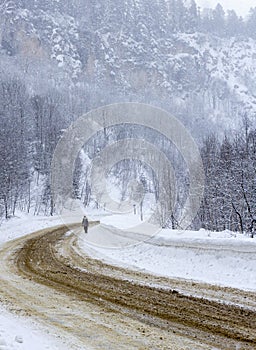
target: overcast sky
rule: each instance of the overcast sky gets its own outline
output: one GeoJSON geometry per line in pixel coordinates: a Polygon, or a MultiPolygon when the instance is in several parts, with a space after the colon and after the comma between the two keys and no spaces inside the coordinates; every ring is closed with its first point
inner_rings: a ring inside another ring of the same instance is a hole
{"type": "Polygon", "coordinates": [[[248,14],[250,8],[252,7],[256,7],[256,0],[196,0],[196,3],[201,7],[214,7],[219,3],[222,5],[224,9],[234,9],[237,13],[239,15],[244,16],[248,14]]]}

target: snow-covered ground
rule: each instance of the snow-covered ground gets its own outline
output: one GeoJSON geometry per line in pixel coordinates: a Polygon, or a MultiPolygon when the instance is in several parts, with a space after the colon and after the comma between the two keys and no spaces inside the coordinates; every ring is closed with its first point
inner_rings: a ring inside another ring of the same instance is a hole
{"type": "Polygon", "coordinates": [[[15,217],[7,221],[3,222],[0,228],[0,245],[6,242],[14,239],[34,232],[48,227],[56,226],[62,223],[61,219],[57,216],[52,217],[38,216],[29,215],[19,212],[17,212],[15,217]]]}
{"type": "Polygon", "coordinates": [[[50,350],[69,349],[63,343],[52,336],[48,335],[46,331],[39,330],[38,326],[29,321],[24,319],[24,317],[20,318],[17,316],[12,315],[4,309],[0,307],[0,350],[44,350],[48,349],[50,350]]]}
{"type": "MultiPolygon", "coordinates": [[[[0,350],[44,350],[48,349],[53,350],[70,350],[58,337],[50,336],[45,329],[24,318],[10,313],[0,306],[0,350]]],[[[25,215],[21,213],[18,213],[15,218],[3,223],[0,227],[0,248],[3,243],[36,231],[42,229],[61,224],[61,220],[57,217],[45,217],[25,215]]]]}
{"type": "Polygon", "coordinates": [[[116,241],[120,240],[119,236],[114,234],[109,235],[109,226],[113,233],[118,229],[124,229],[126,234],[133,231],[132,227],[139,224],[139,218],[135,216],[119,216],[104,217],[101,221],[102,225],[91,229],[88,236],[85,236],[80,240],[82,248],[88,253],[88,247],[92,255],[101,258],[109,262],[127,267],[131,267],[157,274],[170,277],[182,278],[248,290],[256,290],[256,240],[240,234],[228,231],[220,232],[210,232],[205,230],[195,231],[161,230],[156,232],[150,240],[148,238],[148,227],[145,225],[145,235],[144,240],[140,235],[140,240],[138,244],[127,246],[122,243],[119,247],[116,241]],[[111,249],[111,240],[113,240],[112,245],[116,249],[111,249]],[[105,241],[109,244],[104,246],[105,241]]]}
{"type": "MultiPolygon", "coordinates": [[[[150,226],[140,226],[141,222],[139,216],[132,215],[107,215],[103,212],[96,212],[92,210],[87,212],[91,219],[97,220],[101,219],[101,225],[89,229],[89,236],[81,235],[80,242],[86,253],[116,264],[166,276],[190,279],[251,290],[256,290],[255,266],[256,240],[245,236],[227,231],[216,233],[203,230],[198,231],[156,230],[155,234],[149,239],[155,229],[150,226]],[[104,246],[104,241],[111,239],[116,242],[121,237],[116,235],[120,228],[127,233],[134,233],[137,229],[144,235],[138,244],[125,246],[121,244],[120,248],[111,249],[104,246]],[[90,237],[98,238],[98,246],[90,242],[90,237]],[[113,236],[108,236],[111,231],[113,236]]],[[[47,334],[47,330],[19,316],[14,316],[0,307],[0,350],[24,350],[33,349],[37,350],[54,349],[67,349],[66,345],[56,336],[47,334]]],[[[22,214],[18,214],[15,218],[3,223],[0,227],[0,244],[35,231],[64,223],[59,217],[35,217],[22,214]]]]}

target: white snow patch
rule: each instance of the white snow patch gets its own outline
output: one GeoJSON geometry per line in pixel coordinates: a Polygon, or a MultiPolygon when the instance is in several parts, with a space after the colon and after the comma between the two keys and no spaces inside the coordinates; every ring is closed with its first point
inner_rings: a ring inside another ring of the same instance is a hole
{"type": "Polygon", "coordinates": [[[124,219],[124,215],[112,215],[101,218],[100,222],[105,225],[112,226],[119,229],[128,229],[136,226],[141,224],[142,222],[139,215],[135,215],[131,213],[132,214],[129,214],[125,215],[125,221],[124,219]]]}
{"type": "Polygon", "coordinates": [[[68,348],[62,343],[42,330],[37,329],[37,327],[27,320],[23,320],[25,319],[17,316],[12,315],[0,307],[0,349],[5,350],[27,350],[31,349],[36,350],[60,350],[58,349],[68,350],[68,348]]]}
{"type": "Polygon", "coordinates": [[[56,216],[51,217],[39,216],[35,216],[31,214],[25,214],[16,210],[16,216],[7,221],[4,221],[0,227],[0,245],[6,242],[23,236],[45,228],[59,225],[63,223],[60,217],[56,216]]]}
{"type": "Polygon", "coordinates": [[[138,218],[130,216],[110,216],[100,221],[104,224],[91,229],[90,236],[81,236],[80,243],[85,252],[101,258],[106,261],[126,267],[130,267],[146,271],[155,274],[170,277],[181,278],[248,290],[256,290],[256,274],[255,270],[256,262],[256,240],[240,234],[228,231],[220,232],[210,232],[205,230],[195,231],[160,230],[149,240],[150,226],[145,226],[144,233],[142,232],[143,226],[136,226],[140,231],[138,237],[145,235],[144,241],[131,245],[125,244],[124,240],[127,236],[127,232],[134,233],[135,230],[129,228],[138,224],[138,218]],[[93,236],[97,237],[97,244],[95,246],[90,244],[93,240],[93,236]],[[124,236],[120,236],[120,229],[125,229],[124,236]],[[115,246],[115,249],[111,249],[111,247],[115,246]]]}
{"type": "MultiPolygon", "coordinates": [[[[66,346],[63,342],[52,335],[47,334],[48,331],[24,318],[7,312],[0,304],[0,350],[27,350],[31,349],[36,350],[57,350],[61,349],[66,350],[70,350],[70,346],[66,346]]],[[[28,215],[17,212],[17,215],[13,218],[2,223],[0,227],[0,248],[3,243],[39,230],[58,225],[62,223],[59,217],[48,217],[28,215]]]]}

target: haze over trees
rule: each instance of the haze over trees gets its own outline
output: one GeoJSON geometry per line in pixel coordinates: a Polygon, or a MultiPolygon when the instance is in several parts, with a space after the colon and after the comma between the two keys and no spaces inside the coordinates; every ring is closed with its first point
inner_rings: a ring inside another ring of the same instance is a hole
{"type": "MultiPolygon", "coordinates": [[[[64,131],[77,117],[93,108],[115,102],[131,101],[148,103],[164,108],[179,118],[197,139],[201,152],[206,174],[205,198],[194,224],[195,228],[204,227],[211,230],[229,230],[254,233],[256,217],[256,127],[255,123],[256,103],[255,88],[256,8],[250,10],[248,18],[242,18],[233,11],[225,12],[220,4],[213,9],[199,9],[194,0],[187,2],[181,0],[137,1],[104,0],[96,1],[40,1],[21,0],[17,1],[2,1],[0,5],[1,26],[0,67],[0,220],[14,216],[17,209],[36,214],[54,215],[55,209],[50,189],[51,161],[55,147],[64,131]]],[[[86,149],[86,167],[82,156],[78,161],[74,178],[74,194],[86,203],[90,203],[89,161],[101,149],[111,142],[124,137],[146,137],[152,143],[157,136],[139,128],[128,129],[123,126],[116,130],[107,130],[92,141],[86,149]]],[[[159,191],[154,174],[142,164],[137,163],[132,166],[122,162],[114,169],[112,175],[117,177],[124,196],[130,175],[138,179],[149,192],[154,193],[157,200],[159,191]]],[[[179,203],[181,207],[187,192],[187,174],[172,146],[158,135],[158,147],[172,159],[179,172],[179,203]]],[[[173,211],[169,227],[177,227],[178,206],[162,210],[173,211]]],[[[168,179],[167,175],[166,182],[166,193],[168,199],[168,179]]]]}
{"type": "Polygon", "coordinates": [[[216,135],[209,135],[203,142],[201,152],[205,170],[206,179],[205,194],[199,215],[200,221],[206,229],[222,231],[226,229],[234,231],[239,231],[243,233],[248,232],[253,236],[256,228],[256,129],[250,126],[246,118],[241,131],[237,132],[230,136],[226,135],[221,142],[216,135]]]}

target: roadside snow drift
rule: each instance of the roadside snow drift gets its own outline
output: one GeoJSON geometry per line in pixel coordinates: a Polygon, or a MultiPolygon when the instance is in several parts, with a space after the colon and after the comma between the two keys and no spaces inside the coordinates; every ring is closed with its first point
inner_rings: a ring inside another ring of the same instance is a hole
{"type": "Polygon", "coordinates": [[[210,232],[205,230],[195,231],[162,230],[150,238],[150,232],[146,229],[144,233],[144,241],[141,236],[141,231],[139,236],[134,235],[134,231],[131,226],[135,226],[139,224],[139,218],[131,215],[121,216],[108,216],[101,220],[101,225],[92,228],[87,236],[82,234],[80,240],[80,244],[86,253],[90,252],[94,256],[102,258],[106,261],[128,267],[145,270],[152,273],[170,277],[182,278],[248,290],[256,290],[255,265],[256,267],[256,240],[240,234],[236,234],[229,231],[219,232],[210,232]],[[115,249],[111,249],[114,245],[115,249]]]}

